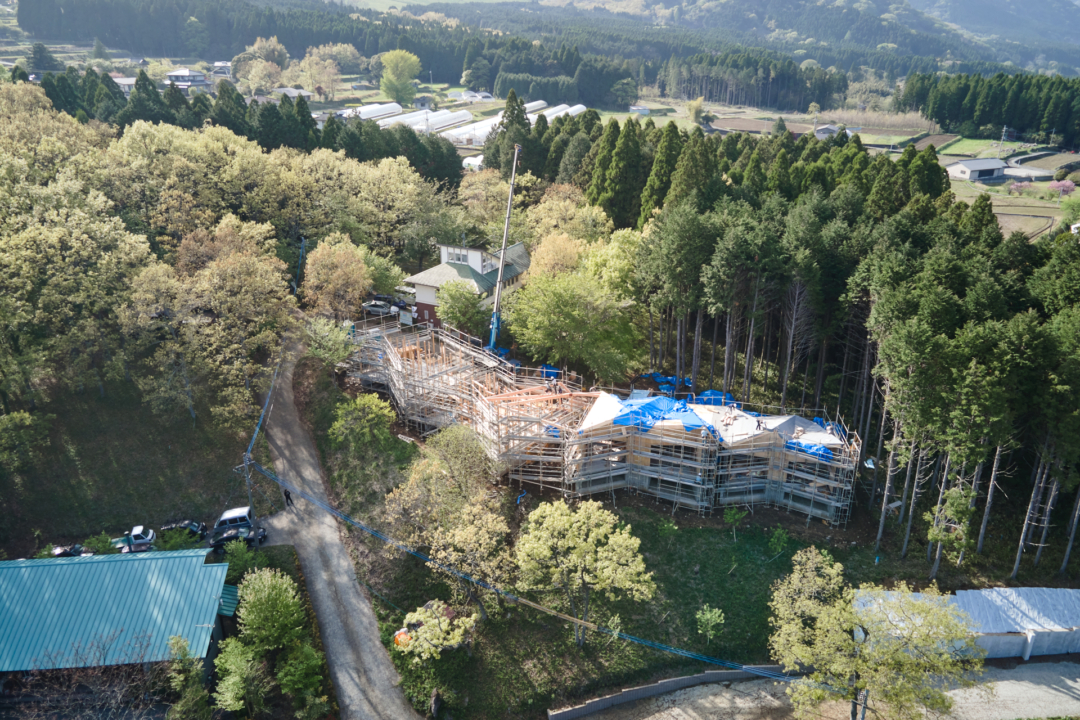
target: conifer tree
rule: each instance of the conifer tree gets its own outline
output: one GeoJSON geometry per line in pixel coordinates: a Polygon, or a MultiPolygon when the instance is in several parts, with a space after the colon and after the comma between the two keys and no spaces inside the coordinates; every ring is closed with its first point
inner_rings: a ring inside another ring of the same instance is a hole
{"type": "Polygon", "coordinates": [[[777,155],[768,173],[767,188],[770,192],[774,192],[788,200],[792,200],[794,195],[790,173],[790,161],[786,150],[781,149],[777,155]]]}
{"type": "Polygon", "coordinates": [[[700,128],[694,128],[690,135],[689,141],[684,144],[675,170],[672,176],[671,185],[665,200],[665,205],[678,204],[694,193],[702,191],[710,181],[714,170],[712,166],[713,159],[707,154],[704,136],[700,128]]]}
{"type": "Polygon", "coordinates": [[[675,123],[670,121],[663,129],[647,182],[641,196],[641,211],[638,221],[638,229],[641,229],[652,216],[655,211],[662,208],[671,185],[673,175],[676,169],[682,148],[682,137],[675,123]]]}
{"type": "Polygon", "coordinates": [[[171,123],[175,122],[175,117],[165,103],[155,84],[148,76],[145,71],[140,70],[130,97],[126,106],[117,115],[114,122],[123,128],[139,120],[143,120],[154,123],[171,123]]]}
{"type": "Polygon", "coordinates": [[[250,127],[247,121],[247,106],[244,99],[231,83],[223,81],[217,85],[218,96],[214,103],[210,116],[213,123],[227,128],[239,135],[246,136],[250,135],[250,127]]]}
{"type": "Polygon", "coordinates": [[[641,150],[637,123],[630,118],[620,134],[610,165],[607,171],[605,188],[597,204],[604,209],[617,228],[633,227],[640,215],[640,199],[645,180],[642,168],[643,160],[641,150]]]}
{"type": "Polygon", "coordinates": [[[606,188],[607,180],[607,171],[610,166],[620,135],[620,127],[616,119],[612,119],[605,128],[597,149],[594,163],[590,170],[590,179],[585,193],[587,201],[593,205],[597,205],[606,188]]]}

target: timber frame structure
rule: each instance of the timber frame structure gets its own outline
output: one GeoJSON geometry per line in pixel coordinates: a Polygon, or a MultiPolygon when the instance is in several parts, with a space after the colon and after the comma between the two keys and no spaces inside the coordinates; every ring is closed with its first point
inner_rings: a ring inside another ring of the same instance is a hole
{"type": "Polygon", "coordinates": [[[725,505],[777,507],[843,527],[848,521],[862,442],[838,418],[833,421],[748,412],[736,403],[677,402],[663,396],[626,400],[605,391],[583,391],[578,376],[549,368],[523,368],[484,349],[480,340],[447,328],[434,328],[426,324],[406,329],[392,323],[367,331],[358,329],[352,334],[356,350],[345,364],[351,382],[387,395],[403,423],[424,435],[456,422],[474,428],[509,481],[544,487],[574,499],[622,489],[639,493],[703,514],[725,505]]]}

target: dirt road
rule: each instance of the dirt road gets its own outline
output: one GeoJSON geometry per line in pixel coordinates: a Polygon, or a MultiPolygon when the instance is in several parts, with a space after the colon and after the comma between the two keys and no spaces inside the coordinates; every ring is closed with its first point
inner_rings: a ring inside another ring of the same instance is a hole
{"type": "MultiPolygon", "coordinates": [[[[295,546],[305,575],[309,593],[318,621],[343,720],[419,720],[398,686],[399,678],[380,639],[378,625],[370,603],[360,590],[352,563],[340,538],[337,520],[325,512],[297,498],[296,506],[263,519],[272,543],[287,543],[295,546]]],[[[300,419],[293,400],[292,378],[298,347],[294,342],[289,347],[278,378],[266,427],[266,433],[276,471],[282,479],[323,500],[326,496],[317,450],[300,419]]]]}
{"type": "MultiPolygon", "coordinates": [[[[983,680],[995,691],[992,699],[975,690],[956,690],[949,692],[954,701],[952,717],[958,720],[1005,720],[1080,716],[1080,665],[1069,662],[1041,663],[1033,662],[1011,669],[987,668],[983,680]]],[[[618,707],[590,716],[594,720],[789,720],[794,717],[783,687],[768,679],[734,683],[728,688],[718,685],[705,685],[618,707]]],[[[818,717],[822,720],[848,720],[850,706],[835,704],[823,707],[818,717]]]]}

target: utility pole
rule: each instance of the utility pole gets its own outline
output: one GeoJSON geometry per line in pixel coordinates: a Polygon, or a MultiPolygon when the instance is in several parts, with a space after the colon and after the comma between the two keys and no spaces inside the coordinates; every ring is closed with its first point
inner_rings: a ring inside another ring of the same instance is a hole
{"type": "Polygon", "coordinates": [[[493,312],[491,320],[491,330],[489,348],[493,352],[495,349],[501,322],[500,313],[501,296],[505,263],[505,254],[507,247],[509,228],[516,175],[516,169],[521,149],[520,145],[515,144],[507,208],[504,225],[504,231],[501,248],[499,269],[495,291],[495,300],[493,306],[493,312]]]}
{"type": "Polygon", "coordinates": [[[1002,149],[1004,144],[1007,131],[1007,126],[1003,126],[1003,130],[1000,142],[999,143],[998,158],[1000,158],[1002,149]]]}

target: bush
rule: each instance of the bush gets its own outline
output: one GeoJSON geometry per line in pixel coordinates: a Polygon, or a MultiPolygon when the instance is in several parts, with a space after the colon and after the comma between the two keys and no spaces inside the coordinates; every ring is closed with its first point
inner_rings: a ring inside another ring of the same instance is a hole
{"type": "Polygon", "coordinates": [[[226,577],[226,583],[234,585],[238,584],[248,572],[265,566],[264,557],[251,548],[243,541],[233,541],[225,544],[225,562],[229,565],[226,577]]]}
{"type": "Polygon", "coordinates": [[[109,535],[103,532],[99,535],[90,537],[83,541],[83,545],[84,551],[96,554],[116,554],[120,551],[113,547],[109,535]]]}
{"type": "Polygon", "coordinates": [[[374,394],[361,394],[351,401],[342,403],[336,408],[336,419],[328,434],[337,447],[347,447],[359,453],[378,450],[384,447],[391,438],[390,428],[396,417],[391,405],[374,394]]]}
{"type": "Polygon", "coordinates": [[[239,587],[239,624],[242,641],[260,655],[291,644],[299,640],[304,634],[305,615],[295,582],[279,570],[257,569],[247,575],[239,587]]]}
{"type": "Polygon", "coordinates": [[[1056,171],[1054,175],[1054,181],[1061,181],[1066,180],[1069,176],[1069,171],[1063,168],[1056,171]]]}
{"type": "Polygon", "coordinates": [[[201,543],[200,539],[184,529],[175,529],[159,533],[155,546],[160,550],[177,550],[194,549],[200,547],[201,543]]]}
{"type": "Polygon", "coordinates": [[[215,703],[218,708],[234,712],[245,711],[248,717],[253,717],[266,711],[265,697],[272,687],[272,682],[266,673],[264,665],[256,657],[256,649],[247,646],[237,639],[231,637],[221,643],[218,657],[214,660],[218,678],[217,688],[214,694],[215,703]]]}
{"type": "Polygon", "coordinates": [[[277,679],[282,691],[294,698],[298,707],[303,707],[305,696],[315,696],[322,686],[323,679],[324,655],[305,641],[294,645],[279,664],[277,675],[277,679]]]}

